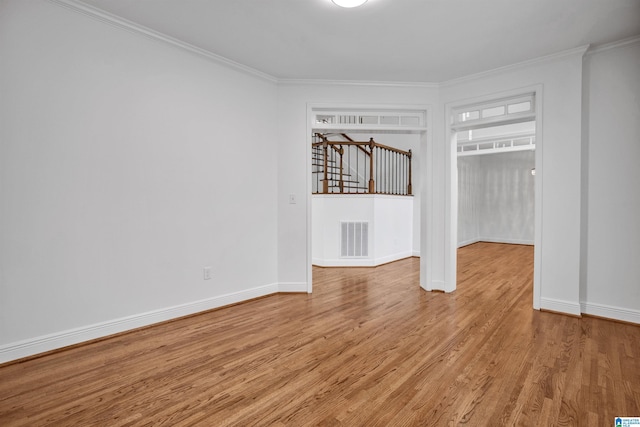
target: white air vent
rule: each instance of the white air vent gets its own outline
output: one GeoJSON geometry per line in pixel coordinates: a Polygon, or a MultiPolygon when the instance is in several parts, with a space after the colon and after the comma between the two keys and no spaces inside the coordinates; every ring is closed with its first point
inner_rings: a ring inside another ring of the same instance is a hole
{"type": "Polygon", "coordinates": [[[369,242],[368,233],[368,222],[341,222],[341,228],[340,237],[341,247],[340,256],[344,258],[368,257],[368,246],[369,242]]]}

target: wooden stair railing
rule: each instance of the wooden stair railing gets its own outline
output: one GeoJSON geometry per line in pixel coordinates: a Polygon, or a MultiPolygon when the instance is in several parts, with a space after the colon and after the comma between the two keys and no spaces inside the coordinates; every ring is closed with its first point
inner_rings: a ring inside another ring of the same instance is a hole
{"type": "Polygon", "coordinates": [[[340,134],[346,141],[330,141],[325,134],[316,133],[314,136],[316,140],[312,145],[312,159],[313,173],[315,177],[313,193],[324,194],[349,194],[358,193],[379,194],[412,195],[411,166],[412,150],[405,151],[392,147],[377,143],[371,138],[367,141],[355,141],[346,134],[340,134]]]}

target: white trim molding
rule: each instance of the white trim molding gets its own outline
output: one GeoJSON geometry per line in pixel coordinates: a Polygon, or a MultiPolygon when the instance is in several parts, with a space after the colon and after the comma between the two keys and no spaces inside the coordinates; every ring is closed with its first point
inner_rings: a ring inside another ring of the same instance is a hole
{"type": "Polygon", "coordinates": [[[392,81],[342,80],[303,79],[278,79],[278,85],[303,86],[359,86],[382,87],[425,88],[433,88],[437,89],[439,87],[439,83],[429,82],[404,82],[392,81]]]}
{"type": "Polygon", "coordinates": [[[518,239],[502,238],[498,238],[482,237],[479,241],[491,243],[501,243],[505,244],[524,245],[528,245],[530,246],[535,244],[535,240],[525,239],[518,239]]]}
{"type": "Polygon", "coordinates": [[[544,56],[520,62],[441,82],[422,82],[347,80],[299,79],[281,79],[251,67],[242,64],[149,28],[90,5],[78,0],[48,0],[50,2],[122,29],[175,46],[215,62],[258,77],[280,85],[336,85],[359,86],[392,87],[438,88],[480,78],[494,73],[506,71],[560,58],[577,53],[590,54],[640,41],[640,36],[635,36],[606,44],[593,46],[585,45],[544,56]]]}
{"type": "Polygon", "coordinates": [[[313,258],[313,265],[321,267],[374,267],[386,264],[415,256],[413,250],[410,250],[380,257],[370,258],[349,258],[327,259],[313,258]]]}
{"type": "Polygon", "coordinates": [[[559,59],[576,54],[584,55],[590,46],[589,44],[558,52],[548,55],[504,66],[457,78],[445,81],[439,84],[440,87],[452,86],[453,85],[478,79],[495,74],[526,67],[542,63],[559,59]]]}
{"type": "Polygon", "coordinates": [[[640,42],[640,34],[629,38],[627,38],[609,43],[598,45],[594,45],[589,48],[585,55],[590,55],[604,51],[625,46],[628,45],[640,42]]]}
{"type": "Polygon", "coordinates": [[[280,286],[275,283],[256,287],[249,289],[192,302],[150,311],[81,327],[58,332],[0,346],[0,363],[4,363],[96,339],[103,338],[116,334],[197,313],[280,292],[280,286]]]}
{"type": "Polygon", "coordinates": [[[633,323],[640,324],[640,310],[629,309],[602,304],[584,302],[580,303],[582,313],[589,315],[610,319],[633,323]]]}
{"type": "Polygon", "coordinates": [[[581,309],[580,304],[575,302],[543,297],[540,300],[540,310],[546,310],[581,317],[581,309]]]}
{"type": "Polygon", "coordinates": [[[523,245],[532,246],[536,243],[534,240],[520,239],[498,238],[479,237],[481,238],[475,238],[464,241],[458,243],[458,248],[481,242],[494,243],[506,244],[523,245]]]}
{"type": "Polygon", "coordinates": [[[283,293],[308,293],[308,287],[306,282],[284,282],[278,284],[278,292],[283,293]]]}
{"type": "Polygon", "coordinates": [[[441,280],[430,280],[432,281],[428,281],[426,285],[421,284],[421,286],[424,290],[429,291],[437,291],[452,292],[450,291],[445,290],[445,282],[441,280]],[[431,287],[427,286],[431,285],[431,287]]]}
{"type": "Polygon", "coordinates": [[[110,13],[77,0],[48,0],[52,3],[63,7],[121,29],[152,39],[171,45],[205,58],[214,62],[274,83],[278,82],[277,78],[261,71],[231,60],[201,48],[164,34],[154,30],[110,13]]]}

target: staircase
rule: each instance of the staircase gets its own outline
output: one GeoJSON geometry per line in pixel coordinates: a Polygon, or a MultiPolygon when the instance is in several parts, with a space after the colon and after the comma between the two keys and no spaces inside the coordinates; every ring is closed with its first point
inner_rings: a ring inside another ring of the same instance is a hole
{"type": "Polygon", "coordinates": [[[313,179],[312,190],[314,194],[384,194],[411,195],[411,151],[405,151],[375,143],[372,137],[369,141],[363,142],[355,141],[345,133],[325,134],[315,133],[312,145],[312,171],[313,179]]]}
{"type": "MultiPolygon", "coordinates": [[[[352,147],[344,148],[338,148],[331,146],[328,151],[326,162],[325,161],[325,151],[322,145],[312,146],[312,173],[314,177],[314,193],[323,193],[324,183],[326,181],[326,193],[366,193],[368,189],[366,182],[363,177],[358,174],[357,169],[352,171],[350,163],[345,164],[344,157],[345,150],[352,150],[352,147]],[[343,165],[340,167],[340,150],[342,150],[343,165]],[[327,172],[325,177],[325,168],[327,172]]],[[[351,152],[346,158],[351,159],[351,152]]]]}

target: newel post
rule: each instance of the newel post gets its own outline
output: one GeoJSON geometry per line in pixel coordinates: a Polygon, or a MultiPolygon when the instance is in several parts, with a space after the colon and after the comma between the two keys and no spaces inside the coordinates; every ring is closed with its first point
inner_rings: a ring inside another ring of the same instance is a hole
{"type": "Polygon", "coordinates": [[[322,193],[327,195],[328,191],[328,142],[326,138],[323,138],[324,164],[323,171],[324,169],[323,176],[323,189],[322,193]]]}
{"type": "Polygon", "coordinates": [[[407,193],[408,195],[412,195],[412,183],[411,179],[412,173],[412,166],[411,161],[412,157],[412,153],[411,149],[409,150],[408,151],[408,182],[407,193]]]}
{"type": "Polygon", "coordinates": [[[374,138],[370,138],[369,144],[370,152],[370,177],[368,185],[368,192],[371,194],[375,193],[375,183],[373,178],[374,176],[374,151],[375,143],[373,139],[374,138]]]}

